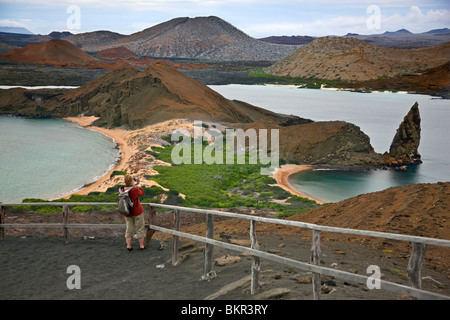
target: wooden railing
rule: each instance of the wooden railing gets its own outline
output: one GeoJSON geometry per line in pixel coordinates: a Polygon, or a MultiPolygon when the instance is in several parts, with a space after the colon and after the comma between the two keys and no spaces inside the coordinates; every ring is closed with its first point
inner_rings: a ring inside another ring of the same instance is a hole
{"type": "MultiPolygon", "coordinates": [[[[145,240],[148,245],[155,230],[173,235],[172,264],[176,266],[179,261],[178,255],[179,237],[185,238],[205,243],[203,277],[207,278],[213,271],[213,251],[215,246],[240,252],[245,252],[251,255],[253,260],[251,270],[251,294],[257,293],[259,286],[258,282],[260,267],[260,258],[280,263],[305,271],[313,273],[313,293],[314,299],[320,299],[321,275],[330,276],[344,280],[364,284],[368,284],[369,277],[330,268],[320,266],[321,248],[320,244],[321,232],[328,232],[375,237],[412,243],[412,253],[406,270],[410,280],[411,286],[407,286],[379,279],[379,285],[381,289],[422,299],[450,299],[449,296],[427,291],[421,289],[421,272],[425,251],[427,245],[450,247],[450,240],[373,231],[325,226],[302,222],[254,216],[220,211],[150,203],[142,204],[148,207],[148,220],[146,224],[147,231],[145,240]],[[259,250],[255,227],[256,222],[269,223],[308,229],[312,230],[312,248],[311,263],[303,262],[280,256],[259,250]],[[214,239],[214,216],[219,216],[249,220],[250,224],[250,234],[251,246],[249,247],[219,241],[214,239]],[[203,237],[180,231],[181,211],[206,214],[206,222],[207,228],[206,237],[203,237]],[[162,208],[174,210],[174,230],[155,225],[156,208],[162,208]]],[[[41,202],[37,203],[16,203],[0,204],[0,239],[4,238],[4,228],[62,228],[65,242],[68,243],[70,238],[69,228],[125,228],[125,224],[73,224],[68,222],[70,206],[116,206],[116,203],[90,203],[41,202]],[[62,223],[56,224],[29,223],[25,224],[5,224],[6,207],[13,206],[62,206],[62,223]]]]}

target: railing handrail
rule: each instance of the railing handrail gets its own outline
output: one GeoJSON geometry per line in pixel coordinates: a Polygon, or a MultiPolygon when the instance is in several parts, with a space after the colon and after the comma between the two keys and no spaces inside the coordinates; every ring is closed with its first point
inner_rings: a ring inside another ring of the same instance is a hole
{"type": "MultiPolygon", "coordinates": [[[[320,266],[320,235],[321,231],[367,236],[410,242],[413,250],[407,270],[412,286],[407,286],[379,279],[384,289],[394,292],[405,294],[423,299],[450,299],[449,296],[422,290],[420,276],[426,244],[450,247],[450,240],[438,239],[426,237],[346,228],[325,226],[302,222],[226,212],[217,210],[203,209],[153,203],[141,203],[149,207],[149,222],[146,226],[147,230],[147,246],[154,231],[159,231],[173,235],[174,239],[172,251],[172,264],[176,265],[178,261],[178,237],[184,237],[205,243],[205,254],[204,277],[206,277],[212,269],[212,247],[217,246],[246,252],[252,255],[253,262],[252,269],[252,295],[257,289],[259,269],[259,257],[289,265],[313,273],[313,293],[314,299],[320,299],[320,274],[334,276],[346,280],[362,283],[369,278],[320,266]],[[306,263],[272,254],[258,250],[258,246],[256,241],[255,222],[264,222],[309,229],[313,231],[313,239],[311,263],[306,263]],[[222,242],[213,239],[213,215],[250,220],[250,229],[251,247],[240,246],[222,242]],[[207,233],[206,237],[197,236],[189,233],[180,232],[180,211],[206,213],[207,233]],[[175,214],[175,223],[174,230],[161,227],[152,223],[156,207],[174,210],[175,214]]],[[[0,238],[4,237],[4,228],[45,226],[50,227],[63,227],[65,242],[69,241],[69,228],[80,227],[125,227],[125,224],[73,224],[68,222],[69,206],[117,206],[116,202],[36,202],[34,203],[0,203],[0,238]],[[30,223],[26,224],[4,224],[5,208],[12,206],[58,206],[63,208],[63,223],[57,224],[30,223]]]]}
{"type": "MultiPolygon", "coordinates": [[[[154,203],[141,203],[143,204],[161,208],[176,210],[202,213],[223,216],[231,218],[238,218],[262,222],[303,228],[320,231],[375,237],[401,241],[419,243],[429,245],[433,245],[446,247],[450,247],[450,240],[440,239],[428,237],[400,234],[385,232],[327,226],[304,222],[255,216],[246,214],[241,214],[215,210],[177,206],[154,203]]],[[[0,207],[5,206],[65,206],[115,206],[118,204],[114,202],[38,202],[34,203],[0,203],[0,207]]]]}
{"type": "MultiPolygon", "coordinates": [[[[185,238],[228,249],[238,251],[245,252],[253,256],[259,257],[273,261],[306,271],[317,273],[342,279],[348,281],[352,281],[363,284],[367,283],[368,277],[344,271],[303,262],[251,248],[224,242],[191,234],[160,227],[159,226],[149,225],[152,229],[177,236],[185,238]]],[[[450,297],[445,295],[424,290],[380,279],[380,285],[383,289],[424,299],[430,299],[449,300],[450,297]]]]}

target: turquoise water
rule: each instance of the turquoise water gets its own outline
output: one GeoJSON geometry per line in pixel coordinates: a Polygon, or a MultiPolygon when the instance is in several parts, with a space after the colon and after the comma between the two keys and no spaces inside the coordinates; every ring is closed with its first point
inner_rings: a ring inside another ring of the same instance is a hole
{"type": "Polygon", "coordinates": [[[420,177],[420,166],[414,166],[409,168],[408,172],[402,172],[391,170],[346,171],[324,170],[319,170],[309,171],[293,175],[289,177],[289,183],[294,187],[307,195],[326,202],[336,202],[361,194],[379,191],[395,186],[399,186],[424,182],[420,177]]]}
{"type": "MultiPolygon", "coordinates": [[[[435,99],[430,96],[394,93],[358,93],[343,91],[318,90],[281,86],[227,85],[228,86],[209,86],[229,99],[238,99],[277,112],[296,115],[317,121],[342,120],[356,124],[370,137],[372,145],[376,151],[382,153],[388,150],[397,128],[413,104],[418,101],[422,120],[422,137],[419,151],[422,156],[423,164],[410,168],[408,172],[373,170],[360,172],[338,171],[312,171],[291,176],[290,182],[293,187],[311,196],[327,202],[334,202],[360,194],[382,190],[394,186],[424,182],[450,181],[450,150],[449,146],[450,100],[435,99]]],[[[93,182],[108,171],[119,157],[119,151],[115,147],[115,143],[100,133],[84,129],[70,122],[54,119],[28,119],[0,116],[0,202],[13,202],[20,201],[24,198],[37,198],[54,199],[70,193],[86,184],[93,182]]]]}
{"type": "Polygon", "coordinates": [[[111,169],[120,156],[120,152],[116,147],[116,143],[111,139],[100,133],[80,127],[72,122],[56,119],[27,119],[18,117],[0,116],[0,202],[19,202],[26,198],[34,198],[53,199],[62,197],[98,179],[111,169]]]}
{"type": "Polygon", "coordinates": [[[344,91],[301,89],[295,87],[277,86],[225,85],[227,86],[209,86],[229,99],[242,100],[255,105],[276,112],[296,115],[316,121],[342,120],[353,123],[358,126],[370,137],[372,145],[377,152],[382,153],[388,150],[397,129],[404,117],[417,100],[421,116],[421,142],[419,148],[423,163],[417,166],[410,167],[407,172],[387,171],[383,170],[357,171],[310,171],[291,176],[289,180],[292,187],[308,195],[326,202],[336,202],[354,196],[365,193],[383,190],[390,187],[418,183],[433,183],[441,181],[450,181],[450,126],[450,100],[439,99],[424,95],[385,92],[363,93],[344,91]]]}

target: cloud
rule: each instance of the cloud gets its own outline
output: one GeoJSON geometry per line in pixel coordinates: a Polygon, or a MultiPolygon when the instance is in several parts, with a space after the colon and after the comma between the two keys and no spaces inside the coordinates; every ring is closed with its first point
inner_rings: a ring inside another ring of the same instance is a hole
{"type": "Polygon", "coordinates": [[[382,16],[381,25],[382,29],[386,31],[395,31],[404,28],[416,33],[428,31],[435,28],[450,27],[450,10],[442,9],[430,10],[425,13],[417,6],[412,6],[408,12],[404,15],[399,15],[397,14],[389,16],[382,16]]]}
{"type": "Polygon", "coordinates": [[[311,22],[297,23],[275,23],[267,24],[263,23],[259,24],[253,24],[242,27],[243,31],[255,37],[260,37],[272,35],[288,35],[286,36],[297,35],[322,36],[329,35],[341,35],[346,34],[349,32],[357,32],[361,33],[367,30],[366,23],[368,17],[354,16],[356,17],[342,16],[328,19],[318,19],[311,22]]]}
{"type": "Polygon", "coordinates": [[[28,29],[26,30],[32,31],[32,28],[29,27],[29,24],[32,23],[32,20],[28,19],[0,19],[0,27],[6,27],[23,28],[28,29]]]}
{"type": "Polygon", "coordinates": [[[141,30],[177,17],[189,16],[190,17],[215,15],[231,23],[251,36],[256,38],[274,35],[309,35],[313,36],[336,35],[344,35],[350,32],[364,34],[379,33],[405,28],[413,32],[424,32],[431,29],[449,27],[450,15],[450,2],[442,0],[414,0],[415,5],[411,6],[412,0],[323,0],[162,0],[57,0],[49,1],[27,0],[0,0],[0,19],[17,23],[41,33],[47,33],[55,29],[65,29],[68,16],[65,9],[72,5],[80,6],[81,11],[81,32],[105,29],[126,34],[141,30]],[[379,26],[374,30],[369,30],[367,22],[370,15],[366,9],[373,5],[380,7],[381,17],[379,26]],[[34,19],[29,22],[20,21],[19,17],[34,19]]]}
{"type": "Polygon", "coordinates": [[[428,31],[432,29],[439,28],[450,27],[450,11],[445,9],[428,10],[425,14],[418,6],[413,6],[404,14],[383,15],[383,7],[380,7],[380,25],[375,29],[368,27],[368,19],[375,13],[363,11],[365,15],[341,15],[333,17],[329,15],[325,18],[299,21],[300,22],[262,23],[253,24],[249,22],[241,27],[243,31],[255,37],[262,37],[272,35],[306,35],[315,36],[338,35],[344,35],[350,32],[352,33],[367,34],[382,33],[386,31],[396,31],[403,28],[407,29],[414,33],[419,33],[428,31]]]}
{"type": "Polygon", "coordinates": [[[17,21],[9,19],[1,19],[0,22],[0,27],[20,27],[27,28],[27,26],[23,23],[21,23],[17,21]]]}

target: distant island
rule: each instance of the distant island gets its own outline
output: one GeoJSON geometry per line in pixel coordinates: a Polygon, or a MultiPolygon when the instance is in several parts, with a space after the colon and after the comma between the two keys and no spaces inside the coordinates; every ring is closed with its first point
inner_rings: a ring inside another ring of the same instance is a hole
{"type": "Polygon", "coordinates": [[[125,35],[105,30],[76,34],[54,31],[47,35],[38,35],[23,33],[0,32],[0,71],[1,84],[35,85],[50,79],[52,85],[84,85],[111,70],[126,68],[144,69],[156,63],[162,63],[179,70],[205,84],[226,84],[231,83],[254,84],[264,83],[295,84],[310,88],[330,87],[351,89],[364,92],[374,90],[403,91],[449,97],[450,88],[448,73],[450,33],[448,28],[437,29],[418,34],[402,29],[381,34],[365,35],[350,33],[344,36],[315,37],[305,36],[274,36],[258,39],[252,38],[218,16],[192,18],[182,17],[169,20],[130,35],[125,35]]]}

